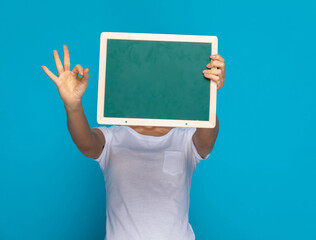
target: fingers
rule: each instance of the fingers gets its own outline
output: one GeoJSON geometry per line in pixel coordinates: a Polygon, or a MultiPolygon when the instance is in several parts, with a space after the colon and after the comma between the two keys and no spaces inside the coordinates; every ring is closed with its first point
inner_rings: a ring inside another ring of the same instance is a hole
{"type": "Polygon", "coordinates": [[[223,86],[225,79],[225,62],[224,58],[217,54],[214,54],[210,56],[211,60],[212,61],[205,66],[208,68],[212,68],[208,70],[204,70],[203,73],[205,77],[213,81],[217,84],[217,90],[223,87],[223,86]]]}
{"type": "Polygon", "coordinates": [[[76,73],[76,74],[80,73],[78,74],[83,75],[83,67],[79,64],[78,64],[73,68],[72,72],[76,73]]]}
{"type": "Polygon", "coordinates": [[[220,81],[220,76],[214,75],[216,74],[207,73],[203,75],[205,76],[205,77],[214,81],[217,83],[221,82],[220,81]]]}
{"type": "Polygon", "coordinates": [[[219,76],[224,75],[222,69],[217,68],[213,68],[209,70],[203,70],[203,75],[205,73],[209,74],[213,74],[219,76]]]}
{"type": "Polygon", "coordinates": [[[224,58],[218,54],[214,54],[209,57],[213,60],[217,60],[223,62],[225,62],[224,58]]]}
{"type": "Polygon", "coordinates": [[[205,77],[215,82],[217,86],[217,90],[223,87],[223,85],[224,81],[221,78],[221,77],[214,74],[206,73],[208,74],[204,74],[205,77]]]}
{"type": "Polygon", "coordinates": [[[62,64],[57,51],[55,50],[53,50],[53,53],[54,57],[57,70],[58,74],[59,77],[64,71],[64,68],[62,64]]]}
{"type": "Polygon", "coordinates": [[[205,66],[209,68],[215,67],[223,69],[225,68],[225,63],[217,60],[213,60],[208,64],[205,66]]]}
{"type": "Polygon", "coordinates": [[[225,80],[224,75],[221,69],[215,68],[213,68],[209,70],[205,70],[203,71],[204,77],[205,77],[213,81],[217,84],[217,90],[223,87],[223,84],[225,80]]]}
{"type": "Polygon", "coordinates": [[[60,84],[59,83],[59,81],[58,77],[55,76],[47,67],[43,65],[42,68],[47,75],[51,78],[56,85],[60,84]]]}
{"type": "Polygon", "coordinates": [[[225,63],[224,63],[225,61],[223,57],[222,58],[219,54],[215,54],[210,56],[211,60],[211,62],[205,66],[209,68],[216,67],[220,68],[225,69],[225,63]]]}
{"type": "Polygon", "coordinates": [[[68,47],[65,45],[63,45],[64,57],[64,70],[66,71],[68,70],[69,72],[70,68],[70,59],[68,47]]]}
{"type": "Polygon", "coordinates": [[[87,84],[88,83],[89,73],[89,68],[86,68],[83,72],[83,74],[82,81],[87,84]]]}
{"type": "Polygon", "coordinates": [[[65,45],[63,45],[64,59],[64,66],[62,63],[60,59],[57,51],[55,49],[53,52],[56,66],[58,74],[59,77],[64,71],[70,70],[70,59],[68,47],[65,45]]]}

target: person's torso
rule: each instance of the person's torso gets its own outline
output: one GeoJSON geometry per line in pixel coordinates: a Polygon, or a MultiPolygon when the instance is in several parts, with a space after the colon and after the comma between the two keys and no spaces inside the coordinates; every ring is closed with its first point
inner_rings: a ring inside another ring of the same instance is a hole
{"type": "Polygon", "coordinates": [[[188,151],[189,147],[188,142],[185,136],[185,128],[173,128],[165,135],[159,137],[144,135],[140,134],[128,126],[121,126],[113,126],[109,128],[112,136],[106,144],[110,144],[106,156],[106,165],[103,170],[106,186],[107,221],[106,226],[106,240],[122,240],[126,239],[131,240],[166,240],[189,240],[196,239],[188,219],[191,180],[194,169],[192,162],[188,157],[188,151]]]}

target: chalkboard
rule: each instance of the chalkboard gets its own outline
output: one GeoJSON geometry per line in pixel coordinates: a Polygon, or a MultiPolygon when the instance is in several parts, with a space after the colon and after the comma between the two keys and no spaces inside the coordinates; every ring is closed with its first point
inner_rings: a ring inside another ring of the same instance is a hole
{"type": "Polygon", "coordinates": [[[205,77],[202,72],[210,61],[210,55],[217,53],[217,36],[182,35],[170,34],[119,33],[107,32],[101,33],[98,97],[97,120],[99,124],[155,126],[180,127],[198,127],[211,128],[215,126],[216,112],[216,84],[205,77]]]}

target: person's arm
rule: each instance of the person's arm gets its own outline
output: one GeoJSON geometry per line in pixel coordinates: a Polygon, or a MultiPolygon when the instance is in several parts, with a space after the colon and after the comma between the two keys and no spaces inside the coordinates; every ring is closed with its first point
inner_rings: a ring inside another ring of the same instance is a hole
{"type": "MultiPolygon", "coordinates": [[[[219,129],[219,121],[216,115],[216,124],[214,128],[197,128],[196,132],[193,134],[192,139],[197,151],[203,158],[209,154],[212,150],[216,141],[219,129]]],[[[210,57],[212,61],[205,66],[210,69],[203,70],[204,77],[213,81],[217,84],[217,90],[222,89],[225,79],[225,62],[224,58],[217,54],[215,54],[210,57]]]]}
{"type": "Polygon", "coordinates": [[[82,66],[78,64],[70,72],[70,59],[68,47],[64,44],[63,48],[64,54],[64,64],[63,66],[55,49],[53,52],[58,75],[58,77],[53,74],[44,64],[42,67],[44,71],[53,81],[57,87],[61,98],[63,101],[67,116],[67,127],[74,142],[80,151],[86,156],[90,158],[99,158],[105,144],[105,139],[101,130],[97,129],[91,129],[84,113],[82,105],[82,97],[88,85],[89,69],[87,68],[83,70],[82,66]],[[78,76],[82,74],[82,78],[78,76]]]}
{"type": "Polygon", "coordinates": [[[82,154],[89,158],[97,159],[100,155],[105,145],[105,139],[103,135],[102,131],[96,128],[90,129],[89,125],[82,106],[82,102],[81,101],[69,106],[65,104],[64,105],[66,111],[67,117],[67,125],[68,129],[73,141],[76,145],[82,154]]]}
{"type": "Polygon", "coordinates": [[[197,128],[196,132],[193,134],[192,139],[197,151],[202,158],[205,158],[212,150],[214,146],[216,139],[218,135],[219,127],[219,122],[217,116],[216,117],[216,126],[213,128],[197,128]]]}

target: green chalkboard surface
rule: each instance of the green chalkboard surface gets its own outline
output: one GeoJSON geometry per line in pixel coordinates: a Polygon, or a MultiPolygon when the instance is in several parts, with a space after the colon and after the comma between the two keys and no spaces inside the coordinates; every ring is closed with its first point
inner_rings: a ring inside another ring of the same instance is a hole
{"type": "Polygon", "coordinates": [[[104,62],[104,71],[99,73],[104,75],[104,84],[99,83],[99,89],[102,85],[103,97],[98,101],[103,101],[102,106],[102,116],[97,118],[103,123],[110,124],[176,126],[186,126],[193,127],[192,122],[199,123],[206,122],[210,123],[211,83],[209,79],[205,78],[202,72],[210,61],[210,56],[212,53],[212,42],[196,42],[172,41],[169,34],[169,40],[113,39],[109,38],[105,39],[104,62]]]}

